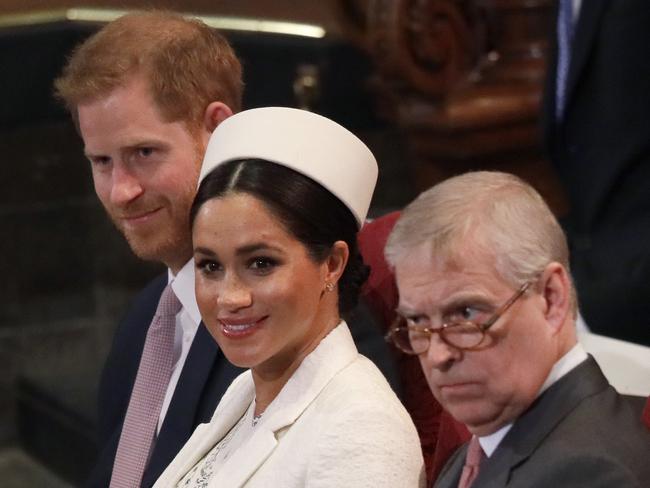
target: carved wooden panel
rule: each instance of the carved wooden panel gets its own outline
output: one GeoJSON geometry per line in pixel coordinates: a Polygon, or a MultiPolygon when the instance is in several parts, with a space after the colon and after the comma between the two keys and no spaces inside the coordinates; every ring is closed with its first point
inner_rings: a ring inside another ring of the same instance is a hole
{"type": "Polygon", "coordinates": [[[415,90],[425,95],[436,97],[442,96],[459,83],[476,64],[484,42],[484,23],[478,18],[479,10],[467,2],[456,2],[448,0],[434,1],[411,0],[407,1],[373,0],[368,3],[368,44],[375,57],[378,68],[383,76],[403,89],[415,90]]]}
{"type": "Polygon", "coordinates": [[[374,82],[378,111],[388,120],[395,121],[406,135],[411,153],[410,164],[421,190],[447,177],[471,169],[499,169],[516,173],[533,183],[549,201],[557,213],[563,213],[566,205],[555,174],[542,155],[539,118],[552,0],[368,0],[366,43],[379,72],[374,82]]]}

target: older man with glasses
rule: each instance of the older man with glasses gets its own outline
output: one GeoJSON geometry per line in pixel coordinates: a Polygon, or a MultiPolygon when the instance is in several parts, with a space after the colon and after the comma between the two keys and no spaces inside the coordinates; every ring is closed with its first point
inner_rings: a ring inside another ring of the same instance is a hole
{"type": "Polygon", "coordinates": [[[404,210],[388,240],[385,253],[389,263],[394,267],[400,297],[397,320],[387,335],[404,353],[417,355],[434,397],[459,421],[466,425],[474,437],[453,456],[436,482],[436,487],[579,487],[642,487],[650,480],[650,435],[640,422],[640,410],[611,387],[593,358],[579,345],[576,336],[577,299],[569,271],[569,254],[564,233],[542,198],[531,186],[511,175],[493,172],[473,172],[449,179],[423,193],[404,210]]]}

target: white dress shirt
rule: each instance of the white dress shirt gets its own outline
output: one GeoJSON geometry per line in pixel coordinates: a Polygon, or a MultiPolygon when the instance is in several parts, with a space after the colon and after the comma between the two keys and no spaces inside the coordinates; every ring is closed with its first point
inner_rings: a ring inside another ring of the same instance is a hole
{"type": "Polygon", "coordinates": [[[581,8],[582,0],[573,0],[572,6],[573,12],[573,22],[575,23],[577,20],[579,16],[580,8],[581,8]]]}
{"type": "Polygon", "coordinates": [[[160,413],[157,429],[158,434],[172,399],[177,384],[192,343],[201,322],[201,318],[195,296],[194,279],[194,260],[190,259],[175,277],[168,269],[168,280],[183,307],[176,316],[175,335],[173,353],[172,372],[160,413]]]}

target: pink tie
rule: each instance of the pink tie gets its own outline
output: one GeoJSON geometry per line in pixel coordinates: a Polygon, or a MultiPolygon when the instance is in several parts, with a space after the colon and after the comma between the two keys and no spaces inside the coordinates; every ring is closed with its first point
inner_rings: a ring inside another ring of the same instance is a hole
{"type": "Polygon", "coordinates": [[[478,475],[480,462],[485,458],[485,455],[476,436],[473,436],[469,444],[466,456],[465,464],[463,468],[458,486],[458,488],[469,488],[472,484],[478,475]]]}
{"type": "Polygon", "coordinates": [[[151,451],[153,447],[156,427],[171,374],[173,349],[175,330],[175,316],[182,308],[169,283],[162,294],[155,314],[148,331],[136,378],[129,403],[118,446],[111,479],[110,488],[134,488],[139,487],[151,451]]]}

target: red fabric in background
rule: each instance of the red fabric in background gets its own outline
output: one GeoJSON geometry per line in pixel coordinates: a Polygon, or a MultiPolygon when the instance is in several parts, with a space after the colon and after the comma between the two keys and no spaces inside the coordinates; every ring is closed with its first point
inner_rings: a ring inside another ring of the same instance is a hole
{"type": "MultiPolygon", "coordinates": [[[[417,357],[406,355],[395,349],[403,390],[403,401],[415,424],[420,437],[427,472],[428,486],[435,480],[449,457],[460,445],[471,437],[464,425],[457,422],[445,411],[432,395],[421,369],[417,357]]],[[[398,303],[398,293],[393,275],[384,258],[384,247],[389,234],[401,212],[395,211],[365,224],[359,233],[358,243],[365,262],[371,267],[371,273],[361,293],[371,308],[382,320],[385,333],[395,317],[395,309],[398,303]]]]}

